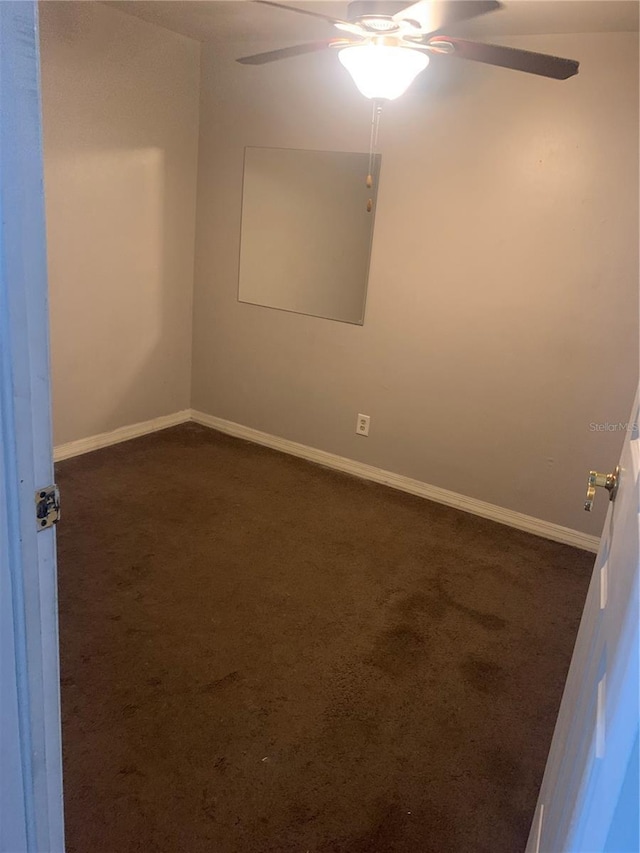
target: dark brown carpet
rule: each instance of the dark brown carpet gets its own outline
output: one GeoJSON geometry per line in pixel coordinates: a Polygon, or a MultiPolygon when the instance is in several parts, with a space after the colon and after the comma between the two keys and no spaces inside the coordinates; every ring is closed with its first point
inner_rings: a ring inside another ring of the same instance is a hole
{"type": "Polygon", "coordinates": [[[62,463],[57,467],[65,514],[58,530],[66,822],[68,852],[290,853],[517,853],[524,850],[594,556],[379,486],[368,484],[194,425],[186,425],[62,463]]]}

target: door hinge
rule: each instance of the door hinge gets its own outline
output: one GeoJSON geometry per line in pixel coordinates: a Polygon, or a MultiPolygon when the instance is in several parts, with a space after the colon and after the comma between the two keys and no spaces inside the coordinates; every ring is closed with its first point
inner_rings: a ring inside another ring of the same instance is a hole
{"type": "Polygon", "coordinates": [[[60,520],[60,495],[58,486],[54,484],[35,491],[36,522],[38,530],[43,530],[52,526],[60,520]]]}

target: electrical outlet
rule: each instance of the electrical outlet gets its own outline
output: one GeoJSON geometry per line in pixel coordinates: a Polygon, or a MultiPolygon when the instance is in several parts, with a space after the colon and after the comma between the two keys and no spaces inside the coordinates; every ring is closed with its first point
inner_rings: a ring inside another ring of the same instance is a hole
{"type": "Polygon", "coordinates": [[[357,419],[356,428],[356,432],[358,435],[367,436],[369,435],[370,421],[370,415],[358,414],[357,419]]]}

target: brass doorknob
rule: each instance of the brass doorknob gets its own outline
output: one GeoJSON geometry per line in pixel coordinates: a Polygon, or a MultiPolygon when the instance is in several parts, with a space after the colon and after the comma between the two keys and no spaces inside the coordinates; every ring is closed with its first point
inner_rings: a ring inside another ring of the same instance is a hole
{"type": "Polygon", "coordinates": [[[587,493],[584,507],[585,511],[591,512],[595,495],[596,487],[603,487],[609,491],[609,497],[612,502],[615,498],[618,486],[619,472],[619,466],[617,466],[614,472],[610,474],[602,474],[595,471],[590,471],[589,474],[587,488],[587,493]]]}

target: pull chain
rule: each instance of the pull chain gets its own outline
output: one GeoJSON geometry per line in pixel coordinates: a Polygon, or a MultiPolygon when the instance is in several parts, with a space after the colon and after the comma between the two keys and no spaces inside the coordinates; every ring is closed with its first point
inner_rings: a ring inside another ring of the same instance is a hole
{"type": "MultiPolygon", "coordinates": [[[[379,126],[382,109],[382,100],[374,99],[372,106],[372,113],[369,152],[368,174],[366,180],[366,184],[367,188],[373,188],[373,176],[375,156],[378,138],[379,126]]],[[[373,208],[373,202],[370,197],[367,202],[367,212],[371,212],[373,208]]]]}

